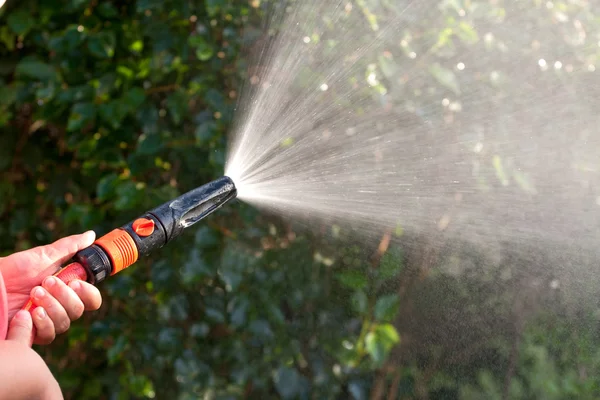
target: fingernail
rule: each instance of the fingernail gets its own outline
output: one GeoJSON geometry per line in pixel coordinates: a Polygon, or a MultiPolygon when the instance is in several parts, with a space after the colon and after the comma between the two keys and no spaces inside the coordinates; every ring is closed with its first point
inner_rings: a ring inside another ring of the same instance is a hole
{"type": "Polygon", "coordinates": [[[46,311],[42,308],[37,308],[39,309],[38,313],[38,317],[42,319],[46,318],[47,316],[47,315],[46,311]]]}
{"type": "Polygon", "coordinates": [[[41,288],[39,287],[35,289],[34,293],[34,297],[35,297],[39,299],[43,298],[45,294],[45,291],[41,288]]]}
{"type": "Polygon", "coordinates": [[[91,240],[93,236],[94,238],[95,236],[95,232],[92,230],[90,230],[84,233],[84,234],[86,237],[86,239],[91,240]]]}
{"type": "Polygon", "coordinates": [[[48,277],[45,281],[45,286],[50,287],[54,286],[56,283],[56,281],[54,277],[48,277]]]}
{"type": "Polygon", "coordinates": [[[14,318],[16,319],[25,320],[29,319],[29,316],[26,314],[29,314],[29,312],[25,310],[21,310],[15,314],[14,318]]]}
{"type": "Polygon", "coordinates": [[[81,283],[77,280],[73,280],[69,285],[73,290],[78,291],[81,287],[81,283]]]}

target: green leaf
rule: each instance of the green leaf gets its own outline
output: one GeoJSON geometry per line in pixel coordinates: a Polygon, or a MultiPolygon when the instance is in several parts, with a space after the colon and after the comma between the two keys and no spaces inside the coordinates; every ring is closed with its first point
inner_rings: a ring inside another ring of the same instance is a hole
{"type": "Polygon", "coordinates": [[[115,52],[116,40],[114,32],[102,32],[90,37],[88,43],[88,49],[92,55],[98,58],[104,59],[113,57],[115,52]]]}
{"type": "Polygon", "coordinates": [[[163,140],[160,134],[141,134],[139,138],[136,150],[137,153],[141,155],[152,155],[158,153],[163,147],[163,140]]]}
{"type": "Polygon", "coordinates": [[[196,230],[194,243],[198,248],[205,249],[215,246],[220,244],[219,238],[214,230],[206,226],[201,226],[196,230]]]}
{"type": "Polygon", "coordinates": [[[5,46],[8,50],[12,52],[14,50],[15,46],[16,39],[15,36],[8,27],[4,26],[3,26],[1,27],[0,28],[0,42],[5,45],[5,46]]]}
{"type": "Polygon", "coordinates": [[[225,321],[225,317],[223,311],[219,310],[215,308],[208,308],[205,310],[206,316],[206,318],[216,323],[224,323],[225,321]]]}
{"type": "Polygon", "coordinates": [[[168,97],[167,102],[167,108],[173,122],[177,125],[181,123],[187,111],[188,107],[188,98],[183,90],[177,90],[168,97]]]}
{"type": "Polygon", "coordinates": [[[118,176],[114,173],[103,177],[98,183],[96,187],[96,192],[97,198],[101,201],[107,200],[115,195],[115,191],[118,181],[118,176]]]}
{"type": "Polygon", "coordinates": [[[31,58],[23,60],[17,64],[16,69],[16,74],[22,78],[24,77],[36,79],[41,80],[51,80],[58,79],[58,74],[56,70],[53,66],[35,59],[31,58]]]}
{"type": "Polygon", "coordinates": [[[24,9],[19,9],[9,15],[7,19],[7,23],[11,30],[16,34],[20,36],[23,36],[27,34],[35,24],[35,20],[28,11],[22,10],[24,9]]]}
{"type": "Polygon", "coordinates": [[[384,254],[382,258],[378,269],[379,277],[380,279],[385,280],[390,279],[398,275],[402,270],[402,254],[401,250],[397,247],[392,247],[384,254]]]}
{"type": "Polygon", "coordinates": [[[203,61],[207,61],[211,59],[213,55],[213,51],[211,47],[205,46],[206,47],[197,48],[196,51],[196,56],[199,60],[203,61]]]}
{"type": "Polygon", "coordinates": [[[135,53],[139,53],[143,51],[144,45],[143,41],[141,40],[134,40],[129,47],[130,50],[135,53]]]}
{"type": "Polygon", "coordinates": [[[101,2],[97,7],[95,10],[102,16],[105,18],[112,18],[118,16],[118,11],[113,4],[112,4],[108,2],[101,2]]]}
{"type": "Polygon", "coordinates": [[[365,342],[367,351],[377,366],[382,366],[394,346],[400,342],[400,338],[394,326],[388,324],[376,326],[373,330],[366,335],[365,342]]]}
{"type": "Polygon", "coordinates": [[[368,307],[368,298],[365,292],[361,290],[357,290],[353,295],[351,299],[351,303],[353,308],[356,313],[360,315],[364,315],[367,311],[368,307]]]}
{"type": "Polygon", "coordinates": [[[191,284],[199,281],[203,278],[212,275],[213,273],[212,269],[207,265],[201,253],[198,248],[193,248],[187,260],[184,264],[182,268],[182,281],[186,284],[191,284]]]}
{"type": "Polygon", "coordinates": [[[96,116],[96,106],[92,103],[78,103],[73,106],[68,122],[67,131],[72,132],[81,129],[94,120],[96,116]]]}
{"type": "Polygon", "coordinates": [[[275,373],[273,378],[275,385],[276,390],[283,399],[296,399],[301,391],[303,383],[301,377],[298,372],[294,369],[286,367],[282,367],[277,369],[275,373]]]}
{"type": "Polygon", "coordinates": [[[191,326],[190,331],[190,335],[195,338],[203,338],[207,337],[210,331],[210,327],[207,323],[201,322],[200,323],[196,323],[191,326]]]}
{"type": "Polygon", "coordinates": [[[336,279],[345,286],[352,289],[362,289],[366,287],[368,283],[367,277],[363,272],[356,270],[347,270],[349,271],[344,271],[336,275],[336,279]]]}
{"type": "Polygon", "coordinates": [[[119,335],[116,341],[107,351],[107,357],[109,365],[113,365],[119,360],[123,357],[123,353],[128,345],[128,341],[126,335],[119,335]]]}
{"type": "Polygon", "coordinates": [[[114,129],[116,129],[120,127],[123,120],[128,112],[128,107],[121,101],[117,100],[102,104],[99,107],[99,115],[102,120],[107,124],[114,129]]]}
{"type": "Polygon", "coordinates": [[[450,70],[443,67],[438,63],[434,63],[429,69],[430,72],[438,82],[452,91],[456,94],[460,94],[460,90],[458,81],[454,73],[450,70]]]}
{"type": "Polygon", "coordinates": [[[132,209],[136,207],[140,200],[140,192],[137,188],[135,183],[131,181],[126,181],[117,186],[116,190],[117,198],[115,202],[115,209],[120,210],[125,210],[132,209]]]}
{"type": "Polygon", "coordinates": [[[398,311],[399,305],[399,297],[395,294],[380,297],[377,301],[375,307],[374,311],[374,315],[377,321],[382,322],[391,322],[395,317],[398,311]]]}
{"type": "Polygon", "coordinates": [[[190,46],[195,49],[196,56],[199,60],[204,61],[211,59],[214,53],[212,46],[208,43],[206,41],[202,36],[196,35],[192,35],[188,41],[190,46]]]}
{"type": "Polygon", "coordinates": [[[459,25],[458,36],[467,44],[471,45],[475,43],[479,40],[479,36],[473,26],[465,22],[461,22],[459,25]]]}
{"type": "Polygon", "coordinates": [[[122,100],[126,104],[129,111],[133,111],[137,109],[144,103],[146,96],[145,91],[141,88],[135,87],[128,90],[124,96],[122,100]]]}
{"type": "Polygon", "coordinates": [[[236,297],[232,303],[231,302],[230,320],[233,327],[238,328],[242,327],[246,323],[247,319],[248,309],[250,305],[250,301],[245,297],[236,297]]]}
{"type": "Polygon", "coordinates": [[[201,145],[209,143],[212,139],[216,137],[217,131],[217,127],[215,121],[207,121],[200,124],[196,129],[195,134],[196,142],[201,145]]]}
{"type": "Polygon", "coordinates": [[[129,80],[133,78],[134,76],[134,71],[129,68],[123,65],[119,65],[116,70],[119,74],[129,80]]]}

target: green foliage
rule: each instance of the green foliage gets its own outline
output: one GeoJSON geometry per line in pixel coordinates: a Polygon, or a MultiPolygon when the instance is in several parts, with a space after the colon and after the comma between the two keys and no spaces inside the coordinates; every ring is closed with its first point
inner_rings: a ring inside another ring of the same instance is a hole
{"type": "MultiPolygon", "coordinates": [[[[479,279],[433,273],[397,243],[409,239],[400,225],[396,230],[397,237],[376,262],[365,255],[366,243],[309,233],[267,217],[242,204],[234,204],[167,247],[102,284],[105,306],[75,324],[48,350],[40,349],[61,383],[66,398],[202,398],[363,399],[376,392],[377,376],[398,389],[398,398],[505,398],[505,372],[511,361],[512,332],[507,332],[514,291],[502,296],[490,282],[503,279],[490,273],[479,279]],[[444,301],[460,309],[466,321],[456,319],[457,308],[437,306],[444,301]]],[[[9,2],[0,12],[0,127],[4,144],[0,147],[0,217],[0,247],[3,255],[88,229],[104,234],[142,212],[223,174],[226,133],[232,122],[240,84],[248,77],[242,49],[266,34],[260,28],[264,1],[205,0],[133,1],[27,0],[9,2]]],[[[502,37],[487,41],[477,23],[503,21],[509,11],[503,2],[441,1],[439,19],[421,19],[418,6],[407,11],[405,1],[349,1],[358,11],[353,22],[367,24],[374,32],[388,19],[410,17],[412,30],[391,35],[388,54],[374,56],[358,80],[376,71],[382,78],[373,87],[374,97],[389,93],[401,105],[443,132],[452,131],[445,120],[450,111],[430,112],[445,95],[457,102],[475,80],[485,80],[485,95],[503,106],[501,92],[523,90],[498,68],[465,75],[453,68],[455,54],[470,54],[474,70],[479,53],[487,51],[504,52],[502,37]],[[414,68],[426,70],[427,79],[404,82],[401,75],[414,68]],[[414,64],[414,52],[431,54],[430,65],[414,64]]],[[[513,376],[508,385],[510,398],[597,398],[599,365],[594,322],[574,339],[567,324],[537,323],[523,333],[513,376]]],[[[469,150],[469,159],[494,172],[501,186],[516,184],[527,193],[535,192],[534,184],[500,153],[485,159],[469,150]]],[[[450,251],[438,263],[475,269],[481,277],[480,260],[450,251]]],[[[553,1],[554,9],[597,24],[588,6],[553,1]]],[[[551,44],[559,55],[574,52],[562,42],[551,44]]],[[[530,42],[515,42],[513,51],[529,51],[530,42]]],[[[530,15],[516,5],[513,18],[530,15]]],[[[553,16],[543,20],[550,30],[555,30],[553,16]]],[[[424,244],[417,252],[429,255],[433,251],[424,244]]],[[[526,7],[543,7],[540,1],[526,7]]]]}

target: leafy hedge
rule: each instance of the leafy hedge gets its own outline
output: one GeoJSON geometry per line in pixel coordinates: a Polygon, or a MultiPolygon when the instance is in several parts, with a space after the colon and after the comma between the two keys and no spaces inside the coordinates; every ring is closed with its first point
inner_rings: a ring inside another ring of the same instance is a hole
{"type": "MultiPolygon", "coordinates": [[[[380,399],[385,388],[399,396],[450,398],[502,398],[505,368],[515,361],[517,377],[508,383],[516,399],[552,394],[557,398],[594,393],[597,383],[593,376],[581,378],[574,373],[578,364],[599,372],[597,362],[576,352],[584,342],[567,336],[570,313],[565,310],[563,323],[545,322],[526,331],[522,356],[512,354],[513,298],[521,293],[511,280],[502,294],[479,269],[483,254],[467,255],[430,243],[432,237],[383,237],[392,244],[379,260],[364,252],[378,246],[326,227],[313,233],[263,215],[239,203],[220,212],[204,224],[162,250],[102,284],[105,306],[73,325],[69,333],[41,351],[58,378],[67,398],[331,398],[380,399]],[[476,266],[465,279],[433,272],[436,264],[449,265],[459,256],[476,266]],[[471,339],[485,341],[472,355],[471,339]],[[459,325],[454,317],[460,311],[466,322],[459,325]]],[[[0,126],[3,142],[0,146],[0,216],[0,249],[5,254],[90,228],[102,234],[160,203],[223,174],[226,134],[231,124],[241,82],[247,77],[246,53],[266,35],[261,25],[266,2],[225,0],[43,1],[10,1],[0,11],[0,126]]],[[[435,21],[425,18],[404,35],[409,47],[392,40],[391,49],[403,59],[433,40],[438,42],[423,79],[401,87],[396,103],[413,105],[414,114],[450,133],[461,116],[451,110],[434,111],[428,106],[442,94],[459,97],[461,83],[468,86],[491,71],[458,77],[446,64],[458,52],[469,48],[475,65],[478,50],[502,51],[502,37],[491,44],[474,27],[479,20],[458,21],[459,10],[488,2],[448,1],[435,21]]],[[[392,2],[355,1],[360,18],[399,16],[403,8],[392,2]]],[[[554,2],[557,8],[595,27],[592,6],[554,2]]],[[[507,12],[502,1],[486,5],[483,19],[500,20],[507,12]]],[[[401,71],[380,57],[378,67],[388,82],[396,82],[401,71]]],[[[504,86],[490,82],[488,95],[502,105],[493,93],[522,89],[520,80],[504,86]]],[[[586,314],[582,336],[591,343],[597,321],[586,314]]],[[[480,162],[504,179],[501,156],[480,162]]],[[[527,187],[516,168],[506,173],[526,193],[527,187]]],[[[537,18],[522,8],[511,10],[518,18],[537,18]]],[[[580,67],[578,85],[585,86],[590,76],[580,67]]],[[[578,62],[585,66],[593,53],[587,47],[578,62]]],[[[554,21],[549,17],[542,22],[552,31],[554,21]]],[[[529,49],[524,39],[515,52],[529,49]]],[[[557,54],[571,47],[556,44],[557,54]]],[[[509,258],[507,269],[520,270],[509,258]]],[[[540,11],[539,2],[528,7],[540,11]]]]}
{"type": "MultiPolygon", "coordinates": [[[[0,227],[2,252],[7,253],[90,228],[101,234],[138,215],[142,211],[223,174],[225,137],[246,66],[240,50],[249,47],[261,34],[259,1],[242,4],[232,1],[117,1],[96,2],[74,1],[12,2],[0,10],[1,41],[0,122],[3,133],[0,211],[7,222],[0,227]]],[[[106,300],[102,310],[73,325],[71,332],[48,349],[40,349],[54,370],[68,398],[130,397],[191,398],[208,393],[238,397],[244,393],[256,398],[276,394],[289,399],[310,389],[325,398],[342,391],[344,370],[332,369],[343,346],[336,332],[349,318],[344,308],[332,307],[328,295],[330,288],[316,284],[315,277],[330,274],[325,262],[312,259],[314,244],[303,237],[294,238],[288,227],[269,224],[241,204],[227,209],[200,228],[101,286],[106,300]],[[257,259],[257,249],[269,248],[257,259]]],[[[362,337],[368,350],[379,364],[399,337],[390,324],[395,302],[392,296],[378,302],[375,312],[383,325],[362,337]]],[[[367,313],[367,296],[361,291],[355,301],[358,312],[367,313]]]]}

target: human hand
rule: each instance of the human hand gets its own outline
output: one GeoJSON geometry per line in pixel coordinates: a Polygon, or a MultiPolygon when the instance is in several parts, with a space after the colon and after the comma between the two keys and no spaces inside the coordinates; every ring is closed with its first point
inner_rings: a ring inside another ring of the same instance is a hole
{"type": "Polygon", "coordinates": [[[67,285],[59,279],[50,275],[58,271],[76,252],[91,245],[95,239],[95,233],[90,231],[83,234],[66,237],[46,246],[40,246],[5,257],[0,259],[0,267],[7,293],[9,325],[7,338],[23,342],[39,344],[50,344],[57,335],[69,330],[70,322],[80,318],[85,310],[97,310],[101,304],[101,295],[96,287],[84,281],[74,281],[67,285]],[[36,307],[29,316],[29,311],[19,311],[31,299],[36,307]],[[32,338],[32,323],[36,329],[36,336],[32,338]]]}

